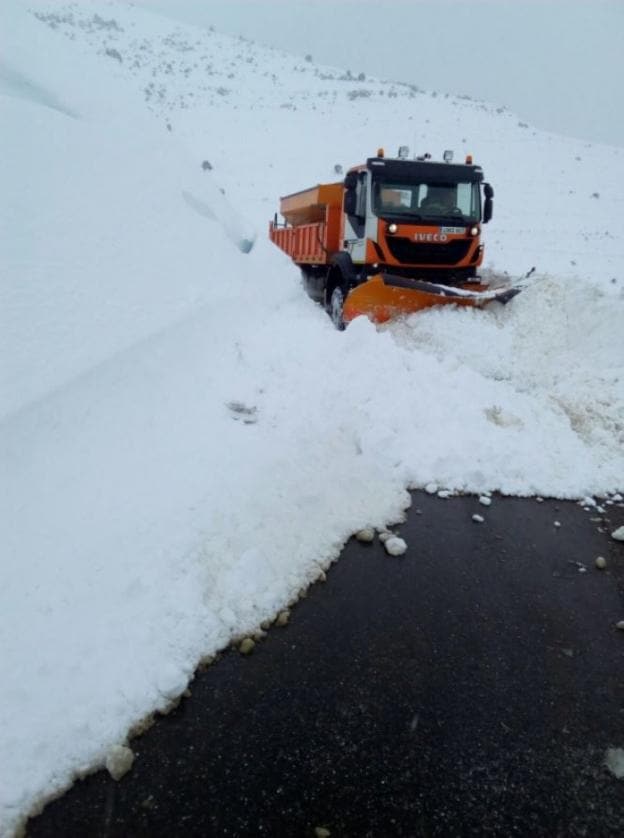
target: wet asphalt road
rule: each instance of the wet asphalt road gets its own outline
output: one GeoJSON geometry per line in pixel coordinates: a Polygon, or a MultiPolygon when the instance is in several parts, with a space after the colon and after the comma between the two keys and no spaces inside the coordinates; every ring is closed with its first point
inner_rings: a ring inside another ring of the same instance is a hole
{"type": "MultiPolygon", "coordinates": [[[[333,836],[624,836],[624,779],[618,780],[602,765],[607,747],[624,747],[624,633],[613,627],[624,615],[624,545],[615,542],[577,504],[496,497],[488,510],[470,496],[443,500],[416,493],[408,522],[397,528],[410,545],[405,557],[389,558],[379,543],[366,547],[350,541],[325,583],[315,585],[294,610],[288,627],[275,628],[248,659],[230,651],[193,681],[191,697],[132,744],[138,755],[132,772],[117,784],[103,771],[82,781],[28,824],[29,836],[314,836],[316,827],[325,827],[333,836]],[[608,559],[607,571],[593,569],[597,554],[608,559]],[[483,525],[471,521],[474,511],[485,515],[483,525]]],[[[624,507],[607,506],[608,530],[624,523],[624,507]]]]}

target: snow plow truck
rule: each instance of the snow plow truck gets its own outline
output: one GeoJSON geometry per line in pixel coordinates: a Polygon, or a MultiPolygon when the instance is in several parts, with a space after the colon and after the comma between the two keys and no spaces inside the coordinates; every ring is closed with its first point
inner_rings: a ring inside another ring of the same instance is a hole
{"type": "Polygon", "coordinates": [[[493,217],[493,186],[484,182],[483,171],[468,155],[462,164],[453,163],[452,151],[444,151],[443,161],[433,161],[428,153],[410,160],[408,149],[402,145],[397,158],[387,158],[382,148],[364,163],[349,170],[343,181],[320,185],[280,198],[281,223],[276,213],[269,229],[269,238],[299,265],[308,295],[323,304],[338,329],[361,314],[378,323],[436,305],[483,306],[495,299],[506,303],[518,290],[488,290],[476,273],[483,260],[482,227],[493,217]]]}

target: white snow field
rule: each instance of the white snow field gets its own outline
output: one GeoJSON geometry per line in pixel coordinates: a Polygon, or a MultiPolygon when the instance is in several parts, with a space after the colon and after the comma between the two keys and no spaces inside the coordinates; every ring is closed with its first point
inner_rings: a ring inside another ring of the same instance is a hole
{"type": "Polygon", "coordinates": [[[200,658],[245,635],[292,600],[336,557],[351,532],[398,521],[409,502],[408,488],[434,483],[443,489],[578,498],[624,490],[624,200],[624,150],[538,133],[502,108],[367,79],[166,19],[121,3],[29,4],[5,0],[1,10],[0,105],[2,109],[1,347],[2,547],[0,597],[0,834],[11,835],[28,814],[83,773],[104,765],[109,748],[125,742],[130,727],[183,692],[200,658]],[[496,188],[495,217],[485,230],[488,269],[516,276],[537,267],[527,289],[504,309],[428,311],[379,330],[361,318],[340,334],[300,288],[297,269],[265,237],[280,195],[335,178],[334,164],[355,165],[383,144],[392,154],[401,141],[438,156],[444,148],[473,153],[496,188]]]}

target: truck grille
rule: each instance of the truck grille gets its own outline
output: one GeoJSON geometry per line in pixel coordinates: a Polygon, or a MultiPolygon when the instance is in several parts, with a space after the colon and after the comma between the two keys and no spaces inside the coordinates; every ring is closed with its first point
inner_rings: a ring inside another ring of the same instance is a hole
{"type": "Polygon", "coordinates": [[[456,264],[465,258],[473,240],[456,240],[446,243],[428,243],[414,242],[406,238],[396,238],[388,236],[386,240],[389,251],[396,260],[403,263],[433,265],[452,265],[456,264]]]}

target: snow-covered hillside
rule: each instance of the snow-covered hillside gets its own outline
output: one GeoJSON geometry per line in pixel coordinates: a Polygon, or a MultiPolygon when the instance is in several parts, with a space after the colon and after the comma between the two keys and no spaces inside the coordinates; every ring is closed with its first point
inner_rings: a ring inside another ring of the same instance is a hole
{"type": "Polygon", "coordinates": [[[33,12],[14,0],[0,12],[7,38],[0,70],[3,141],[0,176],[6,206],[0,236],[2,280],[1,378],[2,513],[0,779],[0,832],[10,833],[33,807],[103,761],[134,723],[182,693],[198,661],[271,617],[320,574],[355,529],[398,519],[410,500],[406,488],[434,483],[447,489],[579,497],[624,489],[624,243],[617,221],[623,213],[624,150],[538,133],[502,108],[364,78],[213,33],[182,26],[118,2],[32,3],[33,12]],[[405,141],[420,151],[472,151],[496,189],[495,218],[485,231],[489,268],[515,277],[535,265],[535,281],[510,306],[484,311],[446,309],[424,313],[378,331],[363,319],[337,334],[324,313],[304,296],[291,262],[266,241],[266,226],[282,194],[335,178],[334,166],[358,163],[382,144],[391,150],[405,141]]]}

